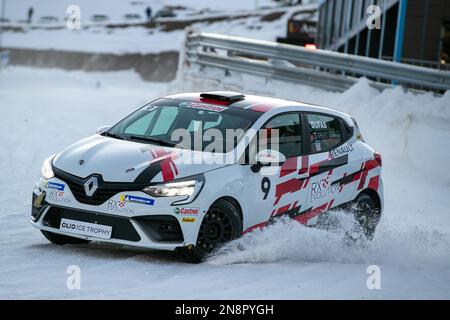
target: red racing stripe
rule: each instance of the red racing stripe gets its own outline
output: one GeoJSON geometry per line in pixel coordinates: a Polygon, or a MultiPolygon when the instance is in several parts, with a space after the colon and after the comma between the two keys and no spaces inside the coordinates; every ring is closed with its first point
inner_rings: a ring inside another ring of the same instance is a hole
{"type": "MultiPolygon", "coordinates": [[[[339,191],[339,193],[342,192],[343,189],[345,185],[343,182],[340,186],[339,191]]],[[[343,180],[347,175],[347,173],[344,173],[343,180]]]]}
{"type": "Polygon", "coordinates": [[[290,204],[287,205],[282,207],[277,210],[274,210],[274,212],[272,212],[272,217],[282,215],[287,212],[291,210],[298,209],[299,209],[298,202],[299,201],[295,201],[292,205],[290,204]]]}
{"type": "Polygon", "coordinates": [[[253,111],[264,113],[269,111],[273,109],[275,107],[272,105],[268,104],[264,104],[260,103],[262,104],[258,104],[251,107],[250,109],[253,111]]]}
{"type": "Polygon", "coordinates": [[[243,235],[252,231],[256,229],[261,229],[267,226],[268,222],[263,222],[261,223],[260,223],[251,227],[247,228],[246,230],[242,232],[242,236],[243,235]]]}
{"type": "Polygon", "coordinates": [[[289,205],[286,205],[276,210],[276,213],[273,215],[276,216],[281,215],[288,211],[289,211],[289,210],[291,206],[291,204],[287,204],[289,205]]]}
{"type": "Polygon", "coordinates": [[[352,182],[354,182],[358,181],[361,177],[362,171],[358,172],[353,176],[353,178],[352,182]]]}
{"type": "Polygon", "coordinates": [[[369,181],[368,188],[373,190],[378,191],[379,183],[379,178],[381,177],[377,176],[372,177],[369,181]]]}
{"type": "Polygon", "coordinates": [[[306,174],[308,172],[309,166],[309,156],[302,156],[301,163],[301,167],[299,171],[299,174],[306,174]]]}
{"type": "Polygon", "coordinates": [[[303,188],[306,189],[310,180],[310,178],[307,178],[305,181],[303,188]]]}
{"type": "Polygon", "coordinates": [[[200,101],[200,102],[208,104],[213,104],[223,106],[227,106],[231,104],[227,101],[215,100],[205,98],[201,98],[200,101]]]}
{"type": "Polygon", "coordinates": [[[154,158],[150,163],[158,162],[161,168],[161,172],[163,177],[164,182],[170,181],[175,179],[178,174],[178,170],[174,162],[178,157],[177,153],[172,152],[168,152],[163,149],[156,149],[151,151],[154,158]]]}
{"type": "Polygon", "coordinates": [[[316,208],[302,214],[294,218],[297,221],[302,224],[306,225],[310,219],[311,219],[325,211],[328,206],[328,203],[326,203],[316,208]]]}
{"type": "Polygon", "coordinates": [[[281,183],[276,186],[275,196],[275,200],[274,205],[277,205],[282,197],[284,195],[288,193],[293,193],[297,191],[301,190],[304,180],[294,178],[282,183],[281,183]]]}
{"type": "Polygon", "coordinates": [[[282,165],[280,173],[280,177],[283,177],[292,173],[296,171],[297,170],[297,166],[298,158],[288,158],[285,163],[282,165]]]}
{"type": "Polygon", "coordinates": [[[365,183],[367,175],[368,175],[368,171],[366,170],[364,170],[361,175],[361,177],[357,190],[361,190],[363,187],[365,183]]]}
{"type": "Polygon", "coordinates": [[[324,160],[319,162],[311,165],[310,170],[310,175],[314,175],[315,174],[319,171],[320,165],[321,165],[329,161],[330,160],[326,159],[324,160]]]}
{"type": "Polygon", "coordinates": [[[332,199],[329,204],[326,210],[327,210],[327,211],[331,209],[334,202],[334,199],[332,199]]]}
{"type": "Polygon", "coordinates": [[[373,160],[366,161],[363,165],[363,169],[360,182],[358,186],[357,190],[361,190],[364,187],[368,173],[370,170],[375,168],[379,166],[379,164],[377,160],[375,159],[371,159],[373,160]]]}

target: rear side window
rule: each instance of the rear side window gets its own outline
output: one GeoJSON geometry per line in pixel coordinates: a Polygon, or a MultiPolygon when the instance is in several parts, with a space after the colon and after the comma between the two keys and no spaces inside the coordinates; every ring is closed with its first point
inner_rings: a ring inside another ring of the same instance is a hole
{"type": "Polygon", "coordinates": [[[310,153],[315,153],[326,152],[331,150],[335,147],[341,144],[343,140],[341,129],[341,121],[336,117],[328,116],[320,114],[306,114],[307,124],[309,132],[309,137],[310,153]]]}

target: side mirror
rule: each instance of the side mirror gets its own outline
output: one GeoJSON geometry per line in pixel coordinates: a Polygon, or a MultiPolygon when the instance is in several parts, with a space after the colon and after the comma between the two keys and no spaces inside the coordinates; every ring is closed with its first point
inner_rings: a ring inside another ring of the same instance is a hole
{"type": "Polygon", "coordinates": [[[262,167],[267,166],[280,166],[285,163],[286,159],[286,158],[283,154],[278,151],[274,150],[267,149],[265,150],[259,151],[255,157],[256,163],[257,164],[252,165],[251,169],[255,173],[260,171],[262,167]]]}
{"type": "Polygon", "coordinates": [[[101,134],[103,133],[109,129],[110,129],[110,126],[106,125],[104,126],[102,126],[97,129],[96,134],[101,134]]]}

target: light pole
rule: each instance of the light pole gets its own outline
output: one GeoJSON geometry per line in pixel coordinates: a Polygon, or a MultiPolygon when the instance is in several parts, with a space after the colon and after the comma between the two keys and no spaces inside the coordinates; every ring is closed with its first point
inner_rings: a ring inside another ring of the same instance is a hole
{"type": "Polygon", "coordinates": [[[407,7],[407,0],[400,0],[399,3],[398,15],[397,26],[395,42],[394,55],[394,61],[397,62],[401,62],[403,51],[403,44],[405,28],[405,24],[407,7]]]}

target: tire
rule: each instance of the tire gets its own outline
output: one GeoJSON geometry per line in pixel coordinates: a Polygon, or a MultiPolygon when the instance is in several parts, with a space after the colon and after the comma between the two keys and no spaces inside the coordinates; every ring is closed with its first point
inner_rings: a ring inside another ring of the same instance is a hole
{"type": "Polygon", "coordinates": [[[355,200],[351,210],[355,218],[362,230],[367,240],[371,240],[373,239],[375,232],[381,216],[380,211],[375,202],[373,198],[367,194],[362,193],[355,200]]]}
{"type": "Polygon", "coordinates": [[[71,245],[75,245],[86,244],[90,242],[90,240],[86,240],[68,236],[58,234],[47,231],[41,230],[41,232],[45,237],[49,241],[54,244],[61,245],[67,245],[67,244],[71,245]]]}
{"type": "Polygon", "coordinates": [[[238,209],[230,202],[224,199],[218,199],[210,208],[204,217],[200,228],[196,245],[190,248],[183,248],[184,257],[188,263],[199,263],[203,261],[206,256],[222,245],[239,237],[242,232],[242,221],[240,217],[238,209]]]}

